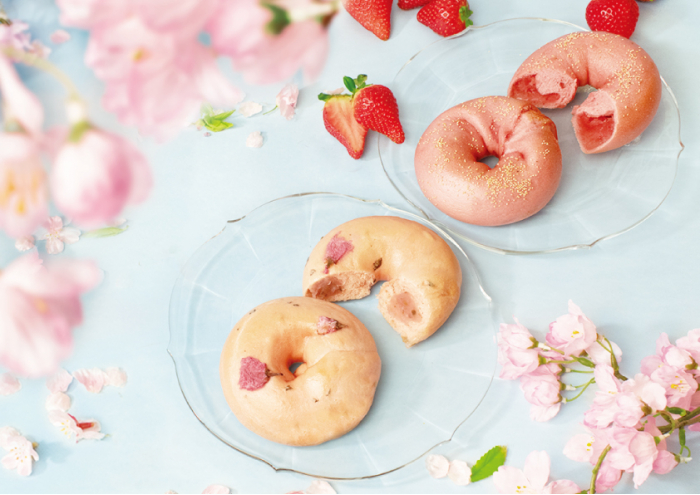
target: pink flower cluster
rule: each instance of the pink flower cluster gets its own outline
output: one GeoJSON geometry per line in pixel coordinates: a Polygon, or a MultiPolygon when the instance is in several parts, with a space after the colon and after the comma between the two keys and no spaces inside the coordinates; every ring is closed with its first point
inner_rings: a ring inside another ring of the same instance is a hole
{"type": "Polygon", "coordinates": [[[229,57],[235,69],[242,72],[251,83],[265,84],[289,78],[302,68],[309,77],[315,78],[324,64],[328,45],[326,29],[309,10],[309,16],[293,15],[318,3],[311,0],[263,3],[255,0],[122,0],[115,2],[103,2],[96,0],[58,0],[62,24],[90,30],[85,62],[106,85],[103,104],[106,109],[116,114],[122,123],[137,126],[142,134],[166,140],[191,121],[203,102],[221,106],[235,106],[244,96],[222,73],[217,64],[217,56],[222,55],[229,57]],[[199,40],[204,32],[212,42],[208,47],[199,40]]]}
{"type": "MultiPolygon", "coordinates": [[[[591,362],[611,362],[611,353],[606,351],[600,342],[595,326],[571,300],[568,314],[560,317],[550,324],[549,331],[545,338],[546,344],[539,343],[526,327],[515,320],[515,324],[502,324],[497,336],[498,348],[498,360],[502,367],[499,377],[512,380],[520,378],[521,384],[526,400],[532,404],[530,416],[535,421],[548,421],[558,413],[564,400],[560,392],[568,388],[561,382],[561,374],[567,370],[565,366],[588,356],[591,362]]],[[[619,352],[618,348],[612,344],[614,349],[619,352]]]]}
{"type": "Polygon", "coordinates": [[[548,454],[544,451],[533,451],[527,456],[523,470],[509,466],[500,466],[493,476],[493,481],[500,493],[540,493],[545,494],[549,493],[570,494],[581,493],[580,488],[573,482],[569,480],[560,480],[549,482],[551,462],[548,454]]]}

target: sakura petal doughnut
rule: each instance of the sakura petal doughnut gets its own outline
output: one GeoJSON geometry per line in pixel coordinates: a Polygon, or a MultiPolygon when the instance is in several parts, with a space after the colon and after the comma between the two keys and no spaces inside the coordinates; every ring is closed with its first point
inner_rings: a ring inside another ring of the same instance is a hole
{"type": "Polygon", "coordinates": [[[385,281],[378,295],[379,309],[386,320],[400,335],[408,348],[429,337],[446,321],[459,300],[462,278],[460,265],[452,250],[442,238],[430,229],[416,222],[398,217],[378,216],[354,219],[331,230],[313,249],[304,269],[303,290],[305,296],[330,301],[342,301],[362,298],[370,294],[371,287],[379,281],[385,281]]]}
{"type": "Polygon", "coordinates": [[[460,221],[480,226],[495,226],[513,223],[527,218],[541,210],[553,196],[560,181],[562,158],[554,123],[531,104],[515,99],[499,96],[490,96],[464,102],[442,113],[429,126],[420,139],[415,152],[414,164],[418,185],[429,201],[446,214],[460,221]],[[478,160],[493,155],[500,159],[493,169],[478,160]]]}
{"type": "Polygon", "coordinates": [[[220,361],[220,377],[225,397],[233,413],[245,427],[268,440],[294,446],[316,445],[338,437],[353,429],[364,417],[372,404],[381,369],[381,362],[372,336],[362,323],[348,311],[332,303],[300,297],[288,297],[267,302],[256,307],[237,323],[225,342],[220,361]],[[293,363],[303,363],[292,373],[289,368],[293,363]]]}
{"type": "Polygon", "coordinates": [[[574,97],[578,86],[590,85],[599,90],[590,94],[583,103],[572,110],[574,130],[582,151],[589,154],[603,152],[618,148],[632,141],[644,131],[655,116],[661,100],[662,84],[658,69],[649,55],[635,43],[621,36],[603,32],[580,32],[567,35],[548,43],[528,57],[516,72],[508,89],[509,96],[521,99],[543,108],[564,108],[574,97]]]}

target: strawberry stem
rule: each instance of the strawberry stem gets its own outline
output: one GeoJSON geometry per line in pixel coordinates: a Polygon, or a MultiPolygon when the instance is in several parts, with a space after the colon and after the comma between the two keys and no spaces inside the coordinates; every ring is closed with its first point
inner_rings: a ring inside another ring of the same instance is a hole
{"type": "Polygon", "coordinates": [[[343,79],[345,87],[350,91],[353,96],[360,90],[368,86],[365,82],[367,79],[367,75],[361,74],[354,79],[345,75],[343,79]]]}

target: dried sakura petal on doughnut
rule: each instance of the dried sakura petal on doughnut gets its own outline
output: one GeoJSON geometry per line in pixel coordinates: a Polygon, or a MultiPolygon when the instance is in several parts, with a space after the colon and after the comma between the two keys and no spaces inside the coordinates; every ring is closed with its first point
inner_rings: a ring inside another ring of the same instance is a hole
{"type": "Polygon", "coordinates": [[[465,486],[471,483],[471,470],[465,461],[458,460],[454,460],[450,462],[448,473],[448,476],[453,483],[460,486],[465,486]]]}
{"type": "Polygon", "coordinates": [[[327,273],[330,266],[339,262],[342,257],[349,252],[353,251],[354,247],[351,241],[349,241],[342,237],[340,237],[340,232],[338,232],[331,240],[326,247],[325,257],[326,261],[326,267],[324,273],[327,273]]]}
{"type": "Polygon", "coordinates": [[[444,456],[440,455],[431,455],[426,458],[426,467],[431,477],[432,477],[437,479],[447,477],[450,466],[449,461],[444,456]]]}
{"type": "Polygon", "coordinates": [[[317,333],[321,335],[332,333],[340,329],[338,321],[328,317],[324,316],[320,316],[317,325],[317,333]]]}
{"type": "Polygon", "coordinates": [[[266,384],[269,379],[267,372],[267,368],[266,364],[253,357],[249,356],[241,359],[241,365],[239,383],[239,388],[252,391],[262,388],[266,384]]]}

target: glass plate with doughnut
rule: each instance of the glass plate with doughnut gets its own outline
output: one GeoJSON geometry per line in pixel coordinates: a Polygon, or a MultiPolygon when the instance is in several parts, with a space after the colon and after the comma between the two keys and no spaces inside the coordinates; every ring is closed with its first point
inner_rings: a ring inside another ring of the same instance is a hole
{"type": "Polygon", "coordinates": [[[330,479],[355,479],[379,476],[400,468],[420,458],[435,446],[450,440],[480,404],[491,385],[497,362],[495,334],[501,316],[480,282],[478,275],[466,254],[450,236],[418,215],[393,208],[378,200],[370,201],[332,193],[305,193],[278,199],[262,205],[240,219],[229,221],[224,229],[197,250],[187,263],[174,287],[170,304],[170,340],[168,351],[173,359],[180,388],[194,415],[212,434],[237,451],[263,461],[276,470],[287,470],[330,479]],[[320,239],[335,227],[352,219],[368,216],[394,216],[412,220],[430,228],[446,241],[459,261],[463,277],[460,301],[451,316],[435,334],[413,347],[406,348],[400,337],[380,314],[377,297],[381,283],[377,283],[368,298],[338,303],[361,320],[373,335],[382,361],[381,375],[373,403],[367,415],[356,428],[343,436],[316,446],[292,447],[269,441],[249,431],[237,420],[225,400],[219,376],[219,360],[225,340],[240,317],[264,302],[288,296],[302,296],[302,277],[307,258],[320,239]]]}
{"type": "MultiPolygon", "coordinates": [[[[406,136],[405,143],[398,145],[383,137],[379,139],[379,155],[386,175],[400,194],[431,221],[458,237],[476,246],[503,254],[530,254],[591,247],[601,241],[624,233],[639,225],[658,209],[668,195],[675,179],[679,155],[683,148],[680,138],[680,115],[675,97],[664,80],[660,106],[652,123],[635,141],[618,149],[598,154],[586,155],[581,152],[571,124],[571,108],[584,100],[588,94],[580,88],[573,102],[562,109],[541,111],[556,124],[563,158],[561,182],[552,200],[538,213],[522,221],[498,227],[484,227],[461,222],[445,214],[426,199],[418,185],[414,168],[414,154],[419,139],[430,123],[442,112],[462,102],[483,96],[506,95],[511,78],[526,58],[545,44],[564,35],[586,29],[561,21],[533,18],[519,18],[495,22],[484,26],[472,26],[459,35],[435,42],[413,56],[401,69],[390,86],[400,107],[400,117],[406,136]]],[[[485,161],[492,167],[496,160],[492,158],[485,161]]]]}

